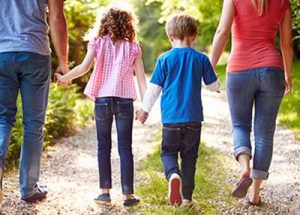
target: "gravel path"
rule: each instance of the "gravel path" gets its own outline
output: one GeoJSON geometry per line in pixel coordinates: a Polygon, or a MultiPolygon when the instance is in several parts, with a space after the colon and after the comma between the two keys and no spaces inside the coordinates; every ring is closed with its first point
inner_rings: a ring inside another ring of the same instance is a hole
{"type": "MultiPolygon", "coordinates": [[[[52,147],[49,147],[43,154],[43,161],[40,182],[48,186],[49,191],[48,198],[38,204],[28,204],[23,201],[20,201],[18,185],[18,174],[15,170],[4,175],[4,199],[1,205],[0,214],[11,215],[32,215],[36,214],[43,215],[50,215],[62,214],[66,215],[93,214],[130,214],[122,205],[122,199],[120,183],[119,160],[116,143],[116,135],[115,126],[113,126],[113,136],[112,165],[113,188],[111,194],[113,205],[110,207],[102,207],[94,203],[93,199],[99,194],[97,157],[96,134],[94,123],[77,135],[72,137],[62,139],[52,147]]],[[[133,149],[135,164],[146,157],[153,149],[153,145],[150,144],[157,135],[160,127],[160,117],[154,114],[149,117],[147,124],[143,126],[137,121],[134,122],[133,138],[133,149]]],[[[159,102],[154,107],[153,111],[159,114],[159,102]]],[[[135,176],[136,183],[141,179],[138,172],[135,176]]]]}
{"type": "MultiPolygon", "coordinates": [[[[220,201],[220,205],[222,209],[222,214],[245,214],[266,215],[270,214],[291,215],[300,215],[300,141],[296,139],[294,133],[282,126],[277,126],[276,132],[274,138],[274,149],[273,160],[271,166],[269,179],[263,183],[261,195],[263,203],[263,207],[245,207],[244,201],[240,201],[237,205],[230,207],[226,207],[220,201]]],[[[228,179],[228,183],[233,186],[238,180],[239,167],[233,156],[233,151],[231,139],[231,127],[228,107],[223,94],[212,93],[204,91],[204,110],[205,122],[203,126],[202,138],[208,146],[218,149],[221,152],[228,156],[226,163],[229,171],[232,175],[228,179]]]]}
{"type": "MultiPolygon", "coordinates": [[[[19,200],[18,181],[18,173],[13,171],[6,174],[4,180],[4,199],[1,205],[0,214],[31,214],[39,214],[43,215],[50,214],[65,214],[69,215],[76,214],[130,214],[127,210],[121,206],[122,200],[120,184],[118,155],[116,149],[116,135],[113,136],[113,151],[112,155],[113,177],[113,188],[112,192],[113,206],[105,208],[96,205],[92,200],[99,194],[98,185],[97,153],[95,127],[92,125],[75,136],[61,139],[54,147],[49,147],[43,155],[43,161],[41,173],[41,182],[47,185],[49,189],[49,194],[46,200],[38,204],[28,204],[19,200]]],[[[274,155],[269,180],[263,184],[262,199],[264,203],[262,207],[247,207],[241,202],[234,206],[228,206],[223,202],[219,202],[223,214],[245,214],[266,215],[270,214],[291,215],[300,214],[300,141],[295,139],[293,133],[284,127],[278,126],[275,136],[274,155]]],[[[204,91],[204,99],[205,122],[203,126],[202,138],[208,146],[216,149],[227,156],[226,162],[228,169],[231,174],[227,181],[232,186],[237,181],[238,173],[238,166],[232,155],[231,132],[228,109],[224,95],[204,91]]],[[[142,127],[138,122],[134,122],[134,142],[133,146],[136,166],[153,148],[152,143],[160,129],[159,102],[155,106],[146,125],[142,127]]],[[[137,183],[142,184],[138,171],[135,177],[137,183]]]]}

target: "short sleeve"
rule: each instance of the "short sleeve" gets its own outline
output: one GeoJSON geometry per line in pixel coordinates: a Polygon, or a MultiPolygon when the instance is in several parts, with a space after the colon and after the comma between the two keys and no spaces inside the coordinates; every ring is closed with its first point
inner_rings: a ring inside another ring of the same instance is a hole
{"type": "Polygon", "coordinates": [[[206,86],[207,85],[208,85],[216,81],[217,79],[217,77],[213,68],[208,58],[208,57],[205,56],[203,64],[203,80],[206,86]]]}
{"type": "Polygon", "coordinates": [[[158,59],[155,66],[152,76],[150,80],[150,82],[157,85],[161,87],[163,87],[165,79],[165,75],[161,64],[162,64],[160,59],[158,59]]]}
{"type": "Polygon", "coordinates": [[[95,38],[94,38],[90,40],[88,44],[88,49],[92,49],[96,50],[99,42],[99,39],[95,38]]]}
{"type": "Polygon", "coordinates": [[[137,58],[138,58],[142,56],[142,52],[141,48],[139,44],[135,44],[134,42],[133,49],[134,57],[137,58]]]}

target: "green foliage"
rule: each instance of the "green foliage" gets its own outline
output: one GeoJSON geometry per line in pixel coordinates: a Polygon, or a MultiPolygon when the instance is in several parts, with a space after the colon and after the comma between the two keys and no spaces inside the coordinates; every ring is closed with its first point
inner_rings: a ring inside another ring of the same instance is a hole
{"type": "Polygon", "coordinates": [[[191,15],[197,19],[199,23],[198,27],[199,31],[197,38],[194,45],[198,49],[202,51],[206,51],[209,45],[210,45],[218,23],[222,7],[222,0],[213,1],[208,4],[204,1],[188,0],[145,0],[141,1],[135,0],[134,2],[137,10],[137,14],[140,18],[139,37],[142,47],[145,66],[147,72],[152,71],[155,65],[155,61],[160,54],[171,48],[171,45],[165,32],[165,23],[168,17],[172,14],[179,11],[183,11],[191,15]]]}
{"type": "Polygon", "coordinates": [[[62,135],[70,132],[70,127],[75,124],[76,114],[74,111],[74,108],[76,104],[76,100],[81,96],[77,93],[78,86],[74,85],[69,86],[67,90],[60,86],[56,84],[52,84],[50,87],[49,102],[48,107],[46,112],[45,131],[45,141],[47,142],[49,139],[56,138],[62,135]]]}
{"type": "Polygon", "coordinates": [[[205,50],[212,41],[212,39],[219,21],[220,16],[222,7],[222,0],[218,0],[210,1],[209,4],[205,1],[193,0],[148,0],[146,4],[150,4],[154,2],[161,2],[161,15],[160,22],[165,22],[168,17],[174,13],[180,11],[184,12],[196,18],[200,24],[198,27],[199,31],[195,46],[201,50],[205,50]]]}
{"type": "Polygon", "coordinates": [[[300,1],[298,0],[291,0],[292,16],[293,21],[292,26],[293,24],[293,29],[294,47],[295,53],[298,58],[300,58],[300,1]]]}
{"type": "Polygon", "coordinates": [[[146,6],[145,4],[145,0],[141,1],[136,1],[135,6],[137,9],[137,15],[139,18],[139,29],[138,36],[143,52],[143,58],[146,72],[152,72],[153,68],[154,68],[155,62],[158,56],[171,47],[171,45],[168,40],[167,36],[165,33],[165,29],[163,24],[158,22],[160,15],[160,3],[156,3],[150,4],[146,6]]]}
{"type": "Polygon", "coordinates": [[[300,60],[299,60],[294,63],[293,68],[293,92],[289,95],[284,97],[280,108],[279,117],[279,122],[284,124],[288,126],[290,128],[300,133],[300,103],[300,60]]]}
{"type": "Polygon", "coordinates": [[[291,0],[292,16],[293,21],[294,37],[296,39],[300,39],[300,2],[297,0],[291,0]]]}
{"type": "Polygon", "coordinates": [[[201,144],[196,168],[195,181],[196,186],[195,188],[193,197],[197,203],[192,208],[178,208],[167,205],[168,185],[163,172],[163,168],[160,159],[160,150],[159,148],[152,154],[141,164],[140,169],[145,173],[144,175],[143,186],[138,186],[137,190],[137,194],[143,198],[144,204],[132,210],[144,214],[187,214],[191,215],[198,214],[220,214],[218,203],[221,199],[229,205],[235,204],[229,195],[224,195],[224,193],[230,193],[230,188],[226,182],[225,178],[227,173],[224,170],[225,157],[216,151],[210,148],[207,148],[202,142],[201,144]]]}
{"type": "MultiPolygon", "coordinates": [[[[50,89],[49,99],[45,122],[44,131],[45,136],[44,141],[46,146],[51,143],[52,139],[71,134],[75,131],[76,126],[86,126],[93,114],[93,103],[89,101],[81,99],[79,94],[77,85],[71,85],[67,88],[64,88],[55,84],[51,84],[50,89]]],[[[21,148],[23,133],[21,100],[19,97],[17,102],[18,110],[15,127],[13,128],[11,136],[10,143],[8,151],[7,160],[8,167],[13,167],[17,166],[21,148]]]]}

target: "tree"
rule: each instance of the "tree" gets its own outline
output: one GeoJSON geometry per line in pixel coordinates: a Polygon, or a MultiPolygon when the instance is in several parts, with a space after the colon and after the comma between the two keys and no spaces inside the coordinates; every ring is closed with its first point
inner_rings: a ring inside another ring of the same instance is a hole
{"type": "Polygon", "coordinates": [[[292,15],[293,21],[293,32],[294,46],[295,54],[299,59],[300,57],[300,1],[298,0],[291,0],[292,15]]]}

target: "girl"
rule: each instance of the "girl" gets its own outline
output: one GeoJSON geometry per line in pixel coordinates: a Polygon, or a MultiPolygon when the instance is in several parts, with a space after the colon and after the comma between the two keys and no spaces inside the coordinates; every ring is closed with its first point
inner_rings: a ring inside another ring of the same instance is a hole
{"type": "Polygon", "coordinates": [[[100,21],[99,29],[95,38],[90,41],[88,45],[88,50],[83,62],[64,75],[55,74],[59,82],[66,82],[87,73],[95,60],[94,70],[83,93],[95,101],[95,116],[97,132],[98,150],[98,159],[101,194],[94,200],[98,203],[103,204],[111,204],[110,191],[112,187],[111,176],[111,133],[113,117],[115,117],[118,139],[118,150],[120,158],[122,192],[124,196],[123,206],[132,206],[137,204],[141,201],[133,196],[133,165],[132,142],[133,110],[133,101],[137,98],[133,81],[134,71],[136,75],[142,100],[146,89],[146,83],[140,46],[136,42],[136,33],[133,14],[127,11],[116,8],[108,8],[104,13],[100,21]]]}

